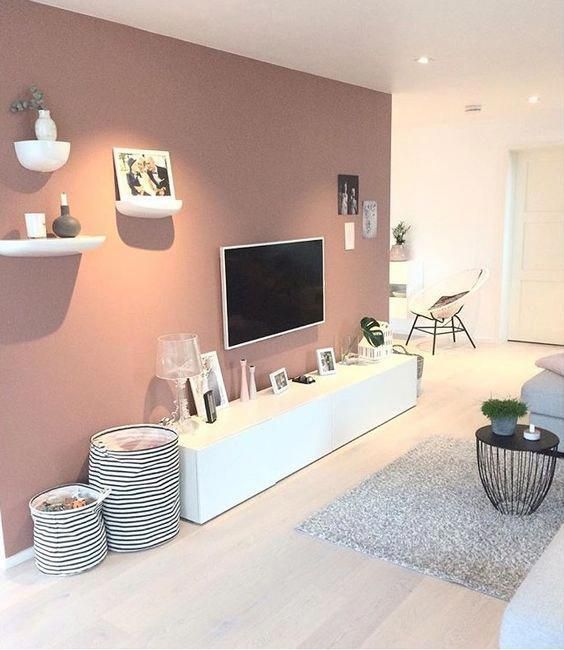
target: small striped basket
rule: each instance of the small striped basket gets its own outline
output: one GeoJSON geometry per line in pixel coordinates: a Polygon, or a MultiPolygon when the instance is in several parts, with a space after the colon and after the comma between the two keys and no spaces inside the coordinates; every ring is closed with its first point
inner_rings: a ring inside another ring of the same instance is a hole
{"type": "Polygon", "coordinates": [[[93,568],[105,558],[108,549],[105,528],[102,516],[103,501],[109,496],[109,490],[98,490],[83,484],[66,484],[35,495],[28,503],[34,525],[34,544],[35,564],[42,573],[53,575],[72,575],[93,568]],[[95,499],[92,503],[80,508],[55,512],[41,511],[38,506],[47,499],[62,499],[66,497],[95,499]]]}
{"type": "Polygon", "coordinates": [[[358,345],[358,355],[360,360],[364,362],[374,363],[386,358],[392,354],[393,333],[388,322],[379,321],[379,326],[383,333],[384,341],[383,345],[376,347],[372,346],[363,335],[358,345]]]}
{"type": "Polygon", "coordinates": [[[110,488],[112,493],[104,503],[103,512],[107,532],[108,548],[113,551],[124,552],[143,550],[167,542],[179,532],[180,507],[180,476],[178,436],[173,430],[157,425],[134,425],[109,429],[94,435],[91,439],[89,462],[89,482],[99,489],[110,488]]]}

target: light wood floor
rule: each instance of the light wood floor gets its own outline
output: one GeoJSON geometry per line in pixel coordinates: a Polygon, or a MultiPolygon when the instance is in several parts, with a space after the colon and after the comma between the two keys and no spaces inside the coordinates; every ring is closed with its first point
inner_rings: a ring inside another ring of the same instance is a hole
{"type": "MultiPolygon", "coordinates": [[[[183,522],[180,536],[160,549],[128,555],[110,554],[104,563],[91,572],[68,579],[41,576],[31,561],[7,571],[0,579],[0,647],[34,647],[305,647],[398,647],[496,647],[500,620],[505,602],[295,532],[295,526],[308,515],[429,436],[471,437],[483,420],[478,408],[482,400],[492,395],[518,395],[521,383],[535,372],[534,360],[555,350],[544,346],[512,343],[500,345],[481,344],[476,352],[463,342],[455,346],[442,340],[436,357],[425,357],[424,391],[418,406],[202,527],[183,522]]],[[[426,340],[410,347],[427,352],[430,348],[426,340]]]]}

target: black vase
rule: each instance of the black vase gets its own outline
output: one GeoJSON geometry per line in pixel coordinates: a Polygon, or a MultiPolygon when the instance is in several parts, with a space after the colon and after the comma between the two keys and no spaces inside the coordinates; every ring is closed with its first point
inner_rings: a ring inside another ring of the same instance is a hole
{"type": "Polygon", "coordinates": [[[75,237],[80,233],[81,225],[78,220],[70,215],[69,206],[62,205],[61,208],[61,215],[53,221],[52,228],[53,226],[53,231],[58,237],[65,238],[71,238],[75,237]]]}

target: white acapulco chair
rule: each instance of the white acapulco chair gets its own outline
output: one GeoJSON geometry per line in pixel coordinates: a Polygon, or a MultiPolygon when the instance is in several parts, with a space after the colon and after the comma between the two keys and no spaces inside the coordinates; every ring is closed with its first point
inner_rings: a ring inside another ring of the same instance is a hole
{"type": "Polygon", "coordinates": [[[464,332],[475,349],[476,347],[459,315],[469,295],[479,289],[489,277],[489,270],[484,268],[466,270],[448,277],[424,289],[412,297],[409,303],[409,310],[414,314],[415,318],[406,342],[408,344],[414,330],[432,334],[433,338],[432,354],[435,355],[436,335],[451,334],[456,343],[456,332],[464,332]],[[420,318],[426,319],[432,322],[432,325],[415,326],[420,318]]]}

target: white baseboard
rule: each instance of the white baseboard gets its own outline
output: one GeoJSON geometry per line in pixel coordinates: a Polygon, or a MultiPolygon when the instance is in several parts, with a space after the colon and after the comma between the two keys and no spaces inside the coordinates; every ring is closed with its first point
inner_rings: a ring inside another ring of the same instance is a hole
{"type": "Polygon", "coordinates": [[[34,557],[34,551],[33,547],[29,547],[11,556],[4,558],[0,559],[0,569],[5,570],[9,569],[18,565],[34,557]]]}

